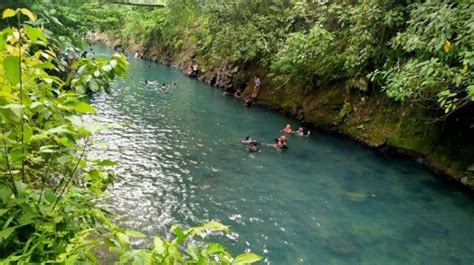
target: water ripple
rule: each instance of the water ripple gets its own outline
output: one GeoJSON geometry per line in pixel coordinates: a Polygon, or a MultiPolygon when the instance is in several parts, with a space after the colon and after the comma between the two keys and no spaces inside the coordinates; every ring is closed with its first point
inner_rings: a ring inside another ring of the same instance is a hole
{"type": "Polygon", "coordinates": [[[260,108],[244,109],[240,101],[222,97],[221,92],[189,79],[169,68],[131,59],[131,70],[127,79],[116,82],[111,95],[98,95],[92,100],[97,109],[97,116],[87,117],[87,121],[111,124],[113,128],[94,137],[96,144],[89,155],[118,161],[119,165],[113,169],[118,178],[116,184],[109,187],[109,198],[102,204],[116,213],[120,224],[154,235],[168,236],[169,227],[174,223],[189,227],[213,218],[231,226],[234,232],[219,239],[234,252],[254,251],[264,256],[267,264],[472,264],[474,260],[472,248],[474,241],[474,203],[463,194],[434,179],[430,173],[412,162],[391,158],[380,158],[372,152],[350,142],[318,133],[309,139],[291,137],[288,141],[289,149],[285,154],[263,146],[261,152],[250,157],[239,140],[250,134],[262,143],[271,143],[283,124],[298,122],[260,108]],[[168,83],[177,80],[178,86],[162,94],[157,87],[143,85],[145,79],[168,83]]]}

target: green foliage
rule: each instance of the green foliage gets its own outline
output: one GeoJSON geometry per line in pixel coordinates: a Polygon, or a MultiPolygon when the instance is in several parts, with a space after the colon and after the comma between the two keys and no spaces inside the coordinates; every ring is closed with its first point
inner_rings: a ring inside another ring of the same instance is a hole
{"type": "Polygon", "coordinates": [[[427,1],[420,3],[415,3],[409,6],[411,10],[406,30],[398,33],[391,43],[392,47],[405,56],[399,57],[397,61],[388,61],[384,68],[376,70],[372,76],[374,80],[379,80],[389,96],[398,100],[414,99],[430,103],[436,102],[447,114],[473,102],[474,98],[474,47],[474,15],[474,4],[467,1],[460,1],[456,3],[433,1],[427,1]]]}
{"type": "MultiPolygon", "coordinates": [[[[229,232],[228,227],[213,221],[206,224],[183,231],[178,225],[171,228],[176,236],[173,240],[163,240],[158,237],[153,237],[153,243],[149,250],[139,250],[123,251],[117,250],[120,254],[119,264],[211,264],[236,265],[251,264],[259,261],[262,258],[252,253],[241,254],[233,258],[231,254],[226,250],[224,246],[218,243],[210,243],[201,247],[197,247],[195,243],[191,244],[187,244],[197,236],[204,240],[210,232],[229,232]]],[[[121,240],[122,244],[129,244],[128,235],[134,235],[140,237],[143,235],[128,232],[130,233],[121,234],[121,240]]]]}
{"type": "Polygon", "coordinates": [[[108,81],[114,79],[116,75],[120,76],[124,76],[128,65],[122,55],[114,54],[110,60],[102,59],[91,60],[80,58],[72,65],[70,70],[72,74],[67,78],[67,84],[79,94],[90,93],[88,94],[104,91],[109,92],[110,85],[108,81]]]}
{"type": "Polygon", "coordinates": [[[426,102],[429,108],[436,105],[449,113],[472,103],[474,98],[474,85],[472,68],[474,63],[473,39],[474,35],[473,23],[474,4],[468,1],[371,0],[367,1],[247,1],[243,0],[205,1],[187,1],[173,0],[164,9],[124,8],[113,6],[98,6],[86,8],[82,10],[101,32],[111,30],[126,43],[132,40],[146,49],[156,47],[170,55],[180,52],[184,49],[191,49],[214,65],[230,63],[256,63],[270,67],[275,81],[285,83],[297,81],[314,88],[336,81],[367,77],[395,100],[413,100],[426,102]]]}
{"type": "MultiPolygon", "coordinates": [[[[67,76],[66,80],[87,76],[87,71],[75,71],[79,67],[93,63],[83,61],[71,66],[58,58],[55,52],[51,50],[44,32],[38,27],[19,25],[15,28],[7,28],[0,33],[2,45],[0,51],[0,82],[2,86],[0,93],[1,154],[0,159],[0,188],[2,196],[0,202],[0,251],[0,258],[6,263],[54,262],[78,260],[93,256],[92,251],[93,245],[88,245],[86,239],[95,229],[97,221],[105,216],[92,203],[95,199],[114,178],[94,161],[86,161],[83,154],[89,144],[88,137],[92,134],[93,125],[82,123],[79,114],[86,112],[95,112],[94,108],[86,103],[85,91],[79,91],[60,78],[63,74],[67,76]],[[74,71],[67,71],[69,66],[74,71]]],[[[123,75],[126,68],[125,57],[116,54],[108,64],[113,64],[109,72],[103,72],[90,78],[90,82],[108,82],[117,74],[123,75]]],[[[6,9],[3,13],[4,18],[25,16],[32,22],[36,22],[36,16],[29,10],[23,9],[6,9]]]]}
{"type": "Polygon", "coordinates": [[[110,82],[117,76],[124,76],[128,66],[124,55],[116,54],[109,59],[76,59],[70,56],[67,61],[57,55],[51,47],[43,29],[31,25],[37,18],[30,10],[22,9],[7,9],[3,11],[3,18],[19,18],[17,27],[7,28],[0,32],[0,146],[0,264],[58,263],[65,264],[99,263],[95,255],[100,242],[105,241],[108,249],[120,253],[119,263],[148,264],[171,264],[177,262],[189,264],[217,264],[215,258],[222,258],[220,264],[249,264],[257,261],[261,258],[250,253],[237,256],[234,260],[222,245],[215,243],[204,244],[200,247],[188,245],[188,250],[183,251],[182,247],[195,236],[203,238],[211,231],[227,232],[228,228],[216,222],[183,231],[178,227],[172,228],[177,238],[172,241],[163,241],[156,236],[151,250],[132,250],[131,239],[146,237],[138,231],[124,230],[110,221],[106,213],[95,205],[95,201],[102,196],[106,188],[115,178],[107,169],[116,163],[106,160],[88,160],[85,155],[90,144],[90,135],[104,128],[100,125],[83,122],[81,115],[85,113],[95,113],[94,107],[87,103],[88,94],[107,90],[110,82]],[[28,25],[19,23],[22,16],[29,18],[28,25]]]}
{"type": "Polygon", "coordinates": [[[261,63],[268,64],[269,60],[276,51],[279,40],[284,37],[284,22],[280,16],[280,12],[284,6],[283,1],[275,1],[273,5],[269,6],[262,2],[256,1],[211,1],[201,7],[208,17],[208,28],[207,32],[199,37],[200,50],[208,55],[211,60],[215,62],[219,62],[224,58],[225,62],[261,63]]]}
{"type": "Polygon", "coordinates": [[[127,10],[127,15],[123,18],[124,22],[124,27],[119,30],[119,35],[123,41],[132,40],[137,43],[141,43],[145,44],[157,42],[163,42],[165,46],[174,45],[172,41],[169,40],[173,38],[171,35],[168,39],[163,39],[163,27],[157,27],[157,21],[162,22],[164,17],[166,17],[166,10],[160,9],[155,9],[155,10],[148,12],[143,13],[139,12],[135,12],[131,10],[127,10]],[[137,32],[136,27],[142,29],[137,32]]]}
{"type": "Polygon", "coordinates": [[[114,30],[124,25],[122,20],[123,14],[121,14],[121,10],[116,8],[101,8],[102,4],[95,2],[91,2],[80,6],[78,10],[75,10],[70,7],[66,6],[68,13],[72,15],[78,22],[84,31],[91,30],[96,30],[102,32],[114,30]]]}
{"type": "Polygon", "coordinates": [[[318,26],[314,26],[307,35],[300,32],[293,33],[289,35],[276,57],[277,59],[272,63],[272,68],[278,75],[278,79],[286,77],[293,81],[298,81],[305,80],[310,83],[314,82],[321,86],[321,81],[325,83],[335,78],[338,73],[337,69],[340,67],[342,62],[338,62],[336,58],[327,55],[334,49],[333,44],[334,36],[325,29],[318,26]]]}

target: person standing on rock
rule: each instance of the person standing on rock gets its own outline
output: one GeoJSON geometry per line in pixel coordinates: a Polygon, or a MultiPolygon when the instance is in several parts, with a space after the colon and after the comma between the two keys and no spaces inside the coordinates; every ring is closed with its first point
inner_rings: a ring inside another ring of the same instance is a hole
{"type": "Polygon", "coordinates": [[[199,71],[199,67],[197,63],[195,62],[194,61],[191,67],[191,73],[188,75],[191,77],[198,77],[200,69],[199,71]]]}
{"type": "Polygon", "coordinates": [[[256,98],[258,95],[260,89],[261,83],[261,82],[260,78],[256,75],[255,77],[254,75],[254,87],[252,95],[253,98],[256,98]]]}
{"type": "Polygon", "coordinates": [[[239,88],[235,91],[234,96],[236,98],[240,98],[242,93],[242,90],[239,88]]]}

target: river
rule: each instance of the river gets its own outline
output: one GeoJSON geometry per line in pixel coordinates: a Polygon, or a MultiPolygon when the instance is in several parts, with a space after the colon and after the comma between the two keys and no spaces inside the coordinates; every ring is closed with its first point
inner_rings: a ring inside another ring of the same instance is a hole
{"type": "MultiPolygon", "coordinates": [[[[187,227],[196,225],[212,218],[232,227],[232,235],[213,238],[226,244],[234,254],[248,250],[264,256],[265,264],[474,264],[474,204],[472,198],[457,189],[435,178],[431,172],[412,161],[379,154],[351,141],[315,131],[310,138],[292,136],[288,141],[289,150],[280,153],[268,146],[263,146],[260,153],[248,154],[240,140],[246,136],[251,136],[264,144],[272,141],[287,122],[297,128],[298,122],[277,112],[258,107],[246,108],[239,100],[223,95],[222,91],[187,77],[174,69],[147,61],[130,58],[130,70],[125,79],[116,82],[110,95],[100,94],[92,100],[98,112],[94,120],[115,125],[114,129],[98,134],[95,140],[98,146],[107,143],[107,149],[96,148],[93,154],[112,159],[121,164],[115,170],[118,177],[115,185],[109,188],[108,208],[118,213],[118,223],[150,234],[166,237],[172,223],[187,227]],[[167,93],[160,92],[158,84],[177,82],[176,87],[171,86],[167,93]],[[144,85],[144,79],[156,81],[155,85],[144,85]]],[[[108,55],[111,51],[99,45],[95,50],[98,55],[108,55]]]]}

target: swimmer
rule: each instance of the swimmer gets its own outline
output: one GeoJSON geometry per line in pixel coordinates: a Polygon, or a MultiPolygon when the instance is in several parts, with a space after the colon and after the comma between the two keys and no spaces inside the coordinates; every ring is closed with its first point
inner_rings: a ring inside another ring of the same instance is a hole
{"type": "Polygon", "coordinates": [[[304,129],[301,127],[299,127],[297,131],[293,133],[295,133],[295,135],[300,136],[304,136],[304,129]]]}
{"type": "Polygon", "coordinates": [[[280,140],[279,138],[275,138],[275,143],[274,147],[275,147],[280,151],[282,150],[283,146],[283,145],[280,140]]]}
{"type": "Polygon", "coordinates": [[[275,138],[274,140],[274,144],[267,144],[267,146],[269,146],[273,147],[278,151],[282,151],[289,148],[286,145],[286,141],[284,140],[280,137],[281,138],[275,138]]]}
{"type": "Polygon", "coordinates": [[[305,137],[309,137],[311,133],[309,130],[305,135],[304,133],[304,129],[301,127],[300,126],[296,132],[294,132],[295,135],[305,137]]]}
{"type": "Polygon", "coordinates": [[[284,135],[282,135],[278,138],[277,139],[281,142],[286,143],[286,136],[284,135]]]}
{"type": "Polygon", "coordinates": [[[284,149],[288,149],[287,145],[286,144],[286,137],[287,136],[283,135],[279,137],[278,140],[278,144],[279,148],[284,149]]]}
{"type": "Polygon", "coordinates": [[[275,138],[275,143],[270,145],[270,146],[274,147],[277,151],[281,151],[283,150],[283,146],[278,138],[275,138]]]}
{"type": "Polygon", "coordinates": [[[148,80],[144,80],[144,84],[148,85],[153,86],[159,83],[156,81],[148,80]]]}
{"type": "Polygon", "coordinates": [[[255,152],[259,152],[260,150],[257,143],[255,142],[251,142],[247,147],[247,151],[251,153],[255,152]]]}
{"type": "Polygon", "coordinates": [[[282,132],[288,135],[290,135],[292,133],[292,129],[290,124],[287,124],[285,128],[281,130],[282,132]]]}
{"type": "Polygon", "coordinates": [[[242,143],[247,144],[255,143],[256,141],[250,137],[248,136],[246,136],[245,139],[242,140],[242,143]]]}
{"type": "Polygon", "coordinates": [[[161,91],[163,92],[167,92],[167,86],[163,83],[161,87],[161,91]]]}

